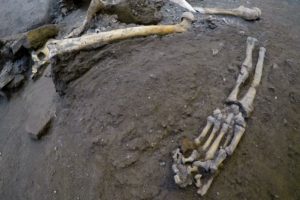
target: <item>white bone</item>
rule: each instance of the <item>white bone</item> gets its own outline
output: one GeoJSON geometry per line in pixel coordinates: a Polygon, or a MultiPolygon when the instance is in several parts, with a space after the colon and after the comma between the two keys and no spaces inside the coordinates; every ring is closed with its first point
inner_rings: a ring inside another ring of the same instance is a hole
{"type": "Polygon", "coordinates": [[[243,6],[241,6],[235,9],[231,9],[213,8],[208,8],[198,7],[194,7],[195,10],[203,14],[212,14],[217,15],[215,14],[222,15],[230,15],[240,17],[246,20],[255,20],[259,19],[261,15],[261,11],[260,9],[256,7],[252,8],[248,8],[243,6]]]}
{"type": "Polygon", "coordinates": [[[175,3],[184,8],[185,8],[191,12],[196,12],[196,11],[187,1],[183,0],[170,0],[171,2],[175,3]]]}
{"type": "Polygon", "coordinates": [[[257,41],[257,39],[250,37],[248,37],[247,40],[247,42],[246,57],[241,67],[241,70],[236,82],[234,88],[231,93],[227,99],[227,102],[235,102],[237,101],[237,97],[241,86],[247,79],[249,76],[250,71],[251,73],[252,67],[252,56],[253,50],[257,41]]]}
{"type": "Polygon", "coordinates": [[[200,188],[202,185],[202,180],[201,182],[202,175],[200,174],[198,174],[194,176],[194,178],[196,181],[195,186],[196,184],[196,187],[200,188]]]}
{"type": "Polygon", "coordinates": [[[39,69],[42,64],[49,62],[50,58],[54,57],[55,55],[72,52],[90,48],[95,48],[107,43],[131,38],[138,37],[153,35],[165,35],[173,33],[179,33],[187,31],[191,27],[191,23],[195,20],[193,14],[189,12],[185,12],[182,16],[182,20],[181,23],[173,25],[155,25],[134,27],[122,29],[119,29],[111,31],[86,35],[77,38],[73,38],[58,40],[49,40],[43,48],[32,54],[36,62],[33,68],[33,73],[39,69]]]}
{"type": "Polygon", "coordinates": [[[233,113],[231,113],[227,116],[225,124],[224,122],[221,129],[221,130],[219,134],[216,138],[213,143],[209,149],[206,153],[205,160],[208,160],[213,159],[216,152],[219,147],[221,141],[224,135],[227,133],[228,129],[233,117],[233,113]]]}
{"type": "Polygon", "coordinates": [[[192,154],[191,154],[188,158],[182,157],[182,163],[184,164],[188,162],[192,162],[199,157],[199,154],[197,150],[193,150],[192,154]]]}
{"type": "Polygon", "coordinates": [[[245,95],[240,101],[240,103],[243,107],[247,114],[248,117],[253,110],[253,105],[254,99],[256,95],[256,89],[260,83],[262,74],[264,60],[266,49],[263,47],[261,47],[259,52],[259,56],[258,61],[256,66],[254,78],[252,83],[251,86],[248,91],[245,95]]]}
{"type": "Polygon", "coordinates": [[[198,194],[202,196],[204,196],[207,192],[211,185],[214,178],[214,176],[211,177],[203,184],[201,186],[197,191],[198,194]]]}
{"type": "Polygon", "coordinates": [[[228,155],[232,155],[232,154],[236,148],[239,142],[245,131],[245,128],[239,125],[235,125],[234,128],[234,135],[232,140],[229,146],[225,148],[225,150],[228,155]]]}
{"type": "Polygon", "coordinates": [[[215,119],[211,116],[210,115],[207,119],[207,123],[205,127],[202,131],[201,133],[194,141],[196,145],[200,145],[200,144],[202,140],[207,134],[208,132],[211,128],[214,123],[215,119]]]}

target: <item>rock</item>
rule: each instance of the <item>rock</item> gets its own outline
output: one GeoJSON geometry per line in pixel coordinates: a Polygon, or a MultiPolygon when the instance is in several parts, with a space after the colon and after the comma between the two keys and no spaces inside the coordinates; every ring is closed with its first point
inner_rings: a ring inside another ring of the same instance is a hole
{"type": "Polygon", "coordinates": [[[7,85],[14,79],[14,76],[10,73],[12,72],[13,66],[11,62],[7,62],[3,68],[0,73],[0,90],[1,90],[7,85]]]}
{"type": "Polygon", "coordinates": [[[15,75],[14,78],[7,86],[8,89],[13,89],[18,88],[23,84],[25,80],[25,76],[21,74],[17,74],[19,75],[15,75]]]}
{"type": "Polygon", "coordinates": [[[33,28],[40,26],[44,24],[50,23],[53,3],[56,2],[53,0],[2,0],[0,8],[0,27],[1,25],[0,34],[0,38],[8,35],[15,34],[28,31],[33,28]]]}
{"type": "Polygon", "coordinates": [[[25,130],[26,130],[27,134],[29,134],[30,137],[35,140],[39,140],[42,136],[46,135],[48,131],[51,126],[53,118],[53,116],[50,111],[43,116],[39,116],[34,118],[29,119],[29,121],[27,122],[25,130]]]}
{"type": "Polygon", "coordinates": [[[128,23],[143,24],[145,25],[150,24],[156,24],[161,21],[162,17],[162,15],[159,11],[163,5],[163,1],[159,0],[158,1],[148,0],[119,0],[119,3],[116,4],[108,7],[107,10],[108,12],[113,13],[117,15],[120,22],[128,23]]]}

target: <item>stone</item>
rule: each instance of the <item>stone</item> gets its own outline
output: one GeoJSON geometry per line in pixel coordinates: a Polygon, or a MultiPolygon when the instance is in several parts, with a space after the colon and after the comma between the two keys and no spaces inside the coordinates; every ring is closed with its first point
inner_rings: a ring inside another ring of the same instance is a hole
{"type": "Polygon", "coordinates": [[[27,122],[26,127],[25,129],[27,133],[32,139],[37,140],[41,139],[42,136],[46,135],[51,126],[53,118],[53,116],[50,111],[48,114],[47,112],[44,116],[40,116],[33,118],[29,119],[29,122],[27,122]]]}
{"type": "Polygon", "coordinates": [[[37,27],[51,22],[51,16],[53,4],[54,0],[1,0],[0,13],[0,37],[2,37],[10,35],[28,31],[29,30],[37,27]]]}

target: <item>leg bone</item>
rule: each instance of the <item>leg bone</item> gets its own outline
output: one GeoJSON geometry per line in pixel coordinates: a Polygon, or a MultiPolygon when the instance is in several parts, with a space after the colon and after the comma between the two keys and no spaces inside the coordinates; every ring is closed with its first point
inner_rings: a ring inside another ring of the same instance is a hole
{"type": "Polygon", "coordinates": [[[235,9],[231,9],[213,8],[209,8],[195,7],[194,9],[199,12],[203,14],[211,14],[226,15],[230,15],[240,17],[246,20],[255,20],[259,19],[261,15],[261,11],[260,9],[256,7],[252,8],[248,8],[243,6],[241,6],[235,9]]]}
{"type": "Polygon", "coordinates": [[[249,76],[250,71],[251,73],[252,67],[252,53],[255,46],[255,44],[257,41],[257,39],[250,37],[248,37],[247,40],[247,44],[246,57],[241,67],[241,70],[239,75],[237,79],[236,86],[235,84],[234,88],[231,93],[227,99],[227,102],[235,102],[237,101],[237,97],[241,86],[247,79],[249,76]]]}
{"type": "Polygon", "coordinates": [[[43,48],[32,54],[34,55],[39,55],[34,58],[36,62],[33,68],[33,73],[37,69],[42,65],[49,62],[50,58],[54,57],[55,55],[60,54],[83,50],[83,49],[94,48],[98,47],[101,45],[117,41],[131,38],[138,37],[153,35],[165,35],[173,33],[179,33],[187,31],[191,27],[191,23],[194,21],[194,17],[192,13],[183,13],[181,23],[174,25],[159,25],[143,26],[121,29],[105,32],[87,35],[77,38],[73,38],[58,40],[49,40],[43,48]]]}
{"type": "Polygon", "coordinates": [[[266,49],[263,47],[261,47],[259,53],[258,63],[257,63],[255,71],[254,79],[248,91],[243,98],[239,101],[240,103],[243,107],[247,115],[247,117],[250,115],[253,110],[253,105],[254,99],[256,95],[256,89],[260,83],[262,74],[264,60],[266,49]]]}

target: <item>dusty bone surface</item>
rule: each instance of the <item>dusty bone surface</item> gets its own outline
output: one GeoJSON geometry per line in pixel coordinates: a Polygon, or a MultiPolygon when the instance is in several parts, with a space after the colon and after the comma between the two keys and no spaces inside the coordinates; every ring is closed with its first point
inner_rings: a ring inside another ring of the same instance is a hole
{"type": "Polygon", "coordinates": [[[35,77],[41,67],[50,63],[51,58],[54,58],[55,56],[78,51],[91,48],[96,48],[102,45],[116,41],[137,37],[141,37],[153,35],[165,35],[169,34],[187,32],[185,31],[189,30],[192,24],[195,19],[193,14],[189,12],[184,12],[182,16],[181,22],[174,25],[156,25],[140,26],[122,29],[119,29],[111,31],[92,34],[85,35],[77,38],[70,38],[59,40],[50,40],[46,43],[44,47],[36,51],[32,52],[32,59],[34,62],[32,69],[32,76],[35,77]]]}
{"type": "Polygon", "coordinates": [[[206,126],[203,129],[199,136],[194,139],[195,148],[189,154],[183,151],[179,148],[173,152],[173,164],[172,169],[175,174],[174,177],[175,183],[181,187],[185,187],[194,183],[198,189],[197,193],[202,196],[206,194],[212,183],[220,166],[226,158],[232,155],[236,149],[246,129],[246,123],[245,119],[250,116],[250,115],[253,110],[253,102],[255,98],[257,88],[260,84],[262,73],[264,60],[266,49],[263,47],[260,48],[258,61],[256,66],[253,80],[250,87],[244,96],[239,100],[238,96],[239,90],[243,83],[247,80],[252,69],[252,53],[257,42],[256,38],[248,37],[247,40],[246,57],[241,68],[241,72],[232,93],[229,95],[229,99],[233,99],[227,105],[225,104],[223,109],[216,109],[213,113],[213,115],[208,117],[206,126]]]}

